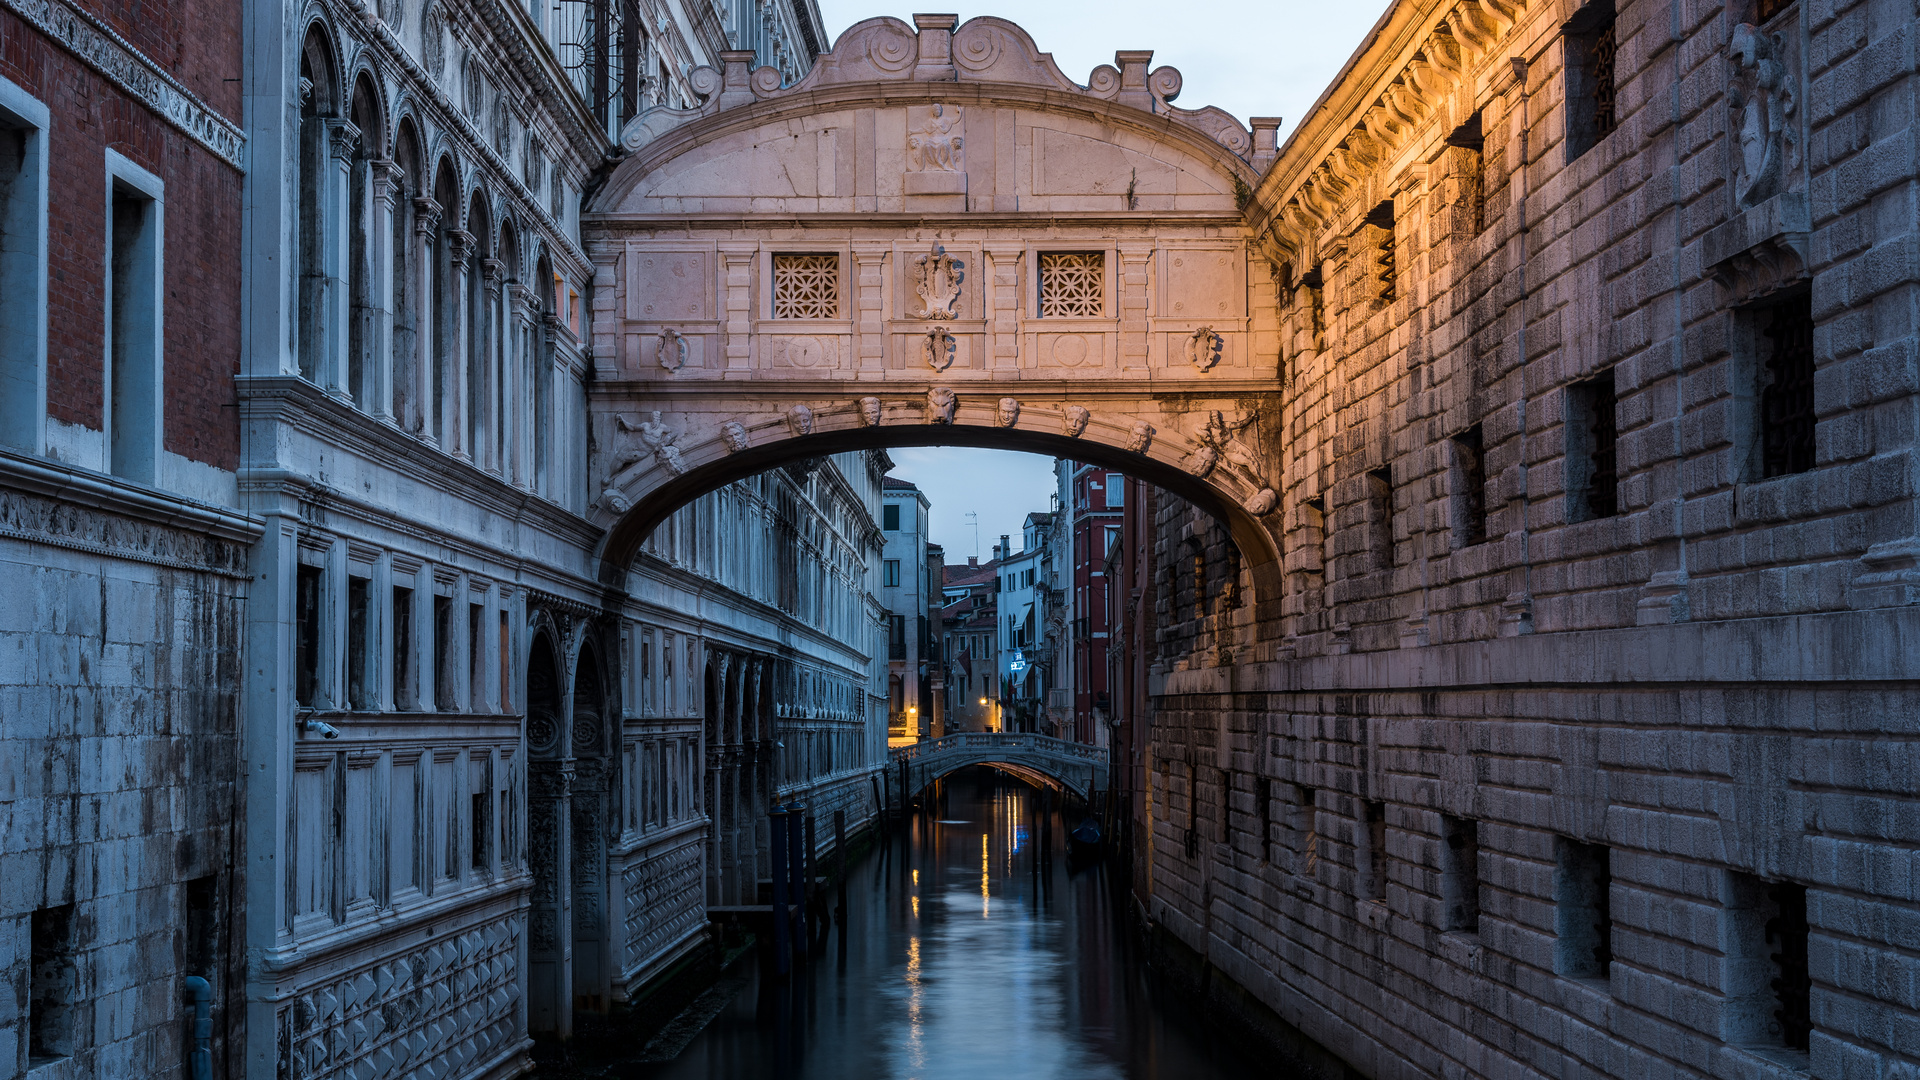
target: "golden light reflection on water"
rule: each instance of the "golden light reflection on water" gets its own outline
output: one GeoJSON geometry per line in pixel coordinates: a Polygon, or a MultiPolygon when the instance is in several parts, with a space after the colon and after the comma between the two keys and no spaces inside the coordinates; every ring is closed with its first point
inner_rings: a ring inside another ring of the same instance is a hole
{"type": "MultiPolygon", "coordinates": [[[[917,935],[909,939],[908,955],[905,977],[909,988],[908,1003],[908,1055],[911,1066],[917,1070],[926,1065],[923,1024],[924,989],[921,979],[920,939],[917,935]]],[[[918,902],[916,897],[915,901],[916,915],[918,902]]]]}
{"type": "Polygon", "coordinates": [[[984,832],[981,837],[981,882],[980,887],[983,904],[982,911],[983,917],[990,917],[990,873],[989,852],[990,834],[984,832]]]}

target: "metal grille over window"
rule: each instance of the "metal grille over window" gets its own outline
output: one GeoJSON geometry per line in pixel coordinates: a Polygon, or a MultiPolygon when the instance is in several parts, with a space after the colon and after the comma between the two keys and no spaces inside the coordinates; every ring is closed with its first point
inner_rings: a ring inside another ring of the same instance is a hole
{"type": "Polygon", "coordinates": [[[1104,254],[1099,252],[1074,252],[1070,253],[1044,253],[1039,256],[1041,317],[1103,316],[1104,254]]]}
{"type": "Polygon", "coordinates": [[[1772,318],[1765,333],[1773,346],[1766,366],[1771,379],[1761,395],[1763,431],[1763,477],[1771,477],[1808,471],[1814,466],[1814,381],[1813,326],[1810,299],[1803,295],[1774,304],[1772,318]]]}
{"type": "Polygon", "coordinates": [[[1591,60],[1592,92],[1594,105],[1593,120],[1594,139],[1605,138],[1617,125],[1615,89],[1616,32],[1615,23],[1610,20],[1594,37],[1591,60]]]}
{"type": "Polygon", "coordinates": [[[830,319],[838,317],[838,256],[833,254],[775,254],[773,258],[773,287],[774,317],[784,319],[830,319]]]}

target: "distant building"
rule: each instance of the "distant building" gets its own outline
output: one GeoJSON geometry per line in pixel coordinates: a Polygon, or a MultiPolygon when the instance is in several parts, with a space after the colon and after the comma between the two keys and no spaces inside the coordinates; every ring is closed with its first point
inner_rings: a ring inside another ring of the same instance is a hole
{"type": "Polygon", "coordinates": [[[883,481],[882,516],[883,546],[879,595],[888,620],[888,708],[891,737],[922,737],[933,733],[926,662],[929,652],[931,590],[927,570],[926,523],[930,502],[914,484],[889,475],[883,481]]]}
{"type": "Polygon", "coordinates": [[[999,695],[1004,729],[1057,734],[1045,717],[1046,696],[1054,651],[1051,637],[1046,632],[1045,606],[1048,589],[1042,559],[1047,550],[1053,518],[1049,513],[1029,513],[1023,528],[1023,549],[1017,553],[1011,552],[1010,536],[1003,535],[995,550],[999,591],[997,618],[999,695]]]}
{"type": "Polygon", "coordinates": [[[1110,646],[1105,570],[1106,552],[1119,540],[1129,481],[1123,474],[1060,458],[1057,462],[1071,563],[1063,585],[1067,591],[1069,653],[1065,665],[1071,675],[1071,739],[1105,745],[1105,718],[1112,710],[1107,656],[1110,646]]]}
{"type": "Polygon", "coordinates": [[[977,558],[969,558],[967,565],[945,567],[941,614],[942,648],[946,672],[945,714],[952,731],[998,731],[998,706],[997,559],[981,564],[977,558]]]}

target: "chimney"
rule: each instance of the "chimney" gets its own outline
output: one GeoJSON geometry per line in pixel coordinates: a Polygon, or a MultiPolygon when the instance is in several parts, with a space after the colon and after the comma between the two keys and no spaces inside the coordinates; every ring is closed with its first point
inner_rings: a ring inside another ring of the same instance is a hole
{"type": "Polygon", "coordinates": [[[968,556],[968,565],[970,569],[977,569],[978,565],[978,556],[968,556]]]}

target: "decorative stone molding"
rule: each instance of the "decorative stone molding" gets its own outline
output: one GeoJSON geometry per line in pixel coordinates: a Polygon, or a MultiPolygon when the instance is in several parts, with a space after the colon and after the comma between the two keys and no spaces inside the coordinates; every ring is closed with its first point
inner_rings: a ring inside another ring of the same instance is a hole
{"type": "Polygon", "coordinates": [[[929,253],[917,256],[914,261],[915,289],[921,300],[921,307],[912,313],[914,318],[932,320],[950,320],[958,318],[957,308],[965,275],[964,264],[947,253],[943,245],[935,244],[929,253]]]}
{"type": "Polygon", "coordinates": [[[153,112],[237,170],[244,171],[246,139],[241,127],[219,114],[104,23],[67,0],[0,0],[0,4],[11,10],[153,112]]]}
{"type": "Polygon", "coordinates": [[[361,133],[359,128],[348,120],[340,119],[324,120],[330,154],[334,160],[343,164],[350,164],[357,155],[361,140],[361,133]]]}
{"type": "MultiPolygon", "coordinates": [[[[691,109],[651,108],[629,122],[619,138],[626,151],[637,151],[688,121],[752,102],[810,95],[829,87],[853,83],[934,82],[1016,84],[1135,108],[1204,135],[1245,160],[1253,153],[1253,136],[1230,114],[1214,106],[1192,111],[1172,105],[1184,82],[1179,72],[1170,66],[1147,71],[1152,51],[1117,52],[1116,66],[1096,66],[1084,87],[1067,78],[1021,27],[1003,18],[977,17],[956,28],[953,16],[917,15],[917,28],[891,16],[867,19],[847,29],[800,80],[787,86],[777,70],[763,67],[749,76],[750,53],[726,62],[726,72],[696,67],[688,81],[704,101],[691,109]]],[[[913,106],[909,120],[916,143],[903,165],[908,194],[964,194],[964,118],[954,105],[913,106]]]]}
{"type": "Polygon", "coordinates": [[[1874,544],[1860,559],[1866,572],[1851,582],[1848,591],[1849,607],[1864,608],[1913,605],[1920,602],[1920,539],[1908,538],[1874,544]]]}
{"type": "Polygon", "coordinates": [[[1745,303],[1808,281],[1807,258],[1810,227],[1805,193],[1786,192],[1775,196],[1715,227],[1702,238],[1702,261],[1735,303],[1745,303]]]}
{"type": "Polygon", "coordinates": [[[1017,424],[1021,409],[1021,405],[1018,399],[1013,397],[1002,397],[998,402],[996,419],[1000,427],[1012,428],[1017,424]]]}
{"type": "MultiPolygon", "coordinates": [[[[676,476],[685,474],[686,467],[676,443],[678,434],[662,422],[660,410],[652,411],[651,420],[632,425],[624,416],[616,417],[617,426],[623,431],[637,433],[647,453],[676,476]]],[[[613,472],[618,473],[644,455],[631,454],[617,461],[613,472]]]]}
{"type": "Polygon", "coordinates": [[[954,421],[958,400],[954,391],[944,387],[937,387],[928,391],[925,409],[925,416],[927,424],[951,425],[954,421]]]}

